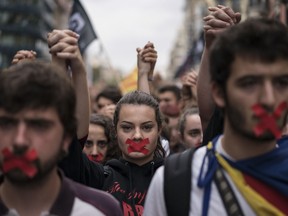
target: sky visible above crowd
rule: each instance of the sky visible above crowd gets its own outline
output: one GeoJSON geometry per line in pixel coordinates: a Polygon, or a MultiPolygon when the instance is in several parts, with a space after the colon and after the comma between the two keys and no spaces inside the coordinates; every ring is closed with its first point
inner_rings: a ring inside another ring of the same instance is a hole
{"type": "Polygon", "coordinates": [[[108,59],[110,63],[114,68],[118,68],[122,70],[124,74],[128,73],[136,66],[136,48],[144,46],[148,41],[153,42],[158,53],[158,61],[156,65],[156,70],[164,71],[168,66],[170,53],[174,44],[179,30],[183,22],[184,8],[184,0],[80,0],[90,18],[96,33],[99,39],[93,42],[88,48],[87,53],[90,58],[100,52],[99,44],[103,47],[101,55],[108,59]]]}

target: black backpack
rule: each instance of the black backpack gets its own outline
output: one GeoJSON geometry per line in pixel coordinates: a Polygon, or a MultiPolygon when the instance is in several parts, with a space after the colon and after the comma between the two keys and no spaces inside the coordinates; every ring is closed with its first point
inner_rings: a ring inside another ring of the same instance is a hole
{"type": "MultiPolygon", "coordinates": [[[[191,171],[192,167],[192,163],[193,155],[196,149],[189,149],[181,153],[174,154],[170,156],[165,160],[164,177],[164,197],[168,216],[189,216],[190,205],[191,183],[192,175],[191,171]]],[[[228,216],[243,216],[244,214],[238,201],[231,187],[222,170],[218,166],[216,172],[220,172],[216,175],[214,175],[214,179],[228,216]],[[228,194],[226,193],[231,193],[228,200],[224,197],[228,194]],[[222,188],[224,182],[227,187],[222,188]],[[233,205],[233,208],[230,207],[233,205]]]]}
{"type": "Polygon", "coordinates": [[[189,215],[190,202],[191,184],[191,166],[193,155],[195,148],[189,149],[181,153],[177,153],[170,156],[165,160],[164,177],[164,196],[166,205],[167,215],[170,216],[176,216],[174,215],[184,216],[189,215]]]}

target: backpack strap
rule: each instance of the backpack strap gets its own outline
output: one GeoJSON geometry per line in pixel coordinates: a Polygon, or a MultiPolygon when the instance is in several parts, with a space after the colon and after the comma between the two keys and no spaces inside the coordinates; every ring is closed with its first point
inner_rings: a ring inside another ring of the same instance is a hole
{"type": "Polygon", "coordinates": [[[177,215],[186,216],[184,215],[189,215],[190,204],[191,184],[191,166],[194,150],[196,149],[192,148],[181,153],[177,153],[170,156],[165,160],[164,177],[164,195],[166,206],[167,214],[168,216],[177,215]]]}
{"type": "Polygon", "coordinates": [[[227,215],[232,216],[244,216],[244,214],[239,203],[235,194],[229,182],[225,176],[223,171],[221,167],[219,166],[216,171],[214,176],[214,180],[217,188],[219,192],[221,198],[223,202],[227,215]]]}

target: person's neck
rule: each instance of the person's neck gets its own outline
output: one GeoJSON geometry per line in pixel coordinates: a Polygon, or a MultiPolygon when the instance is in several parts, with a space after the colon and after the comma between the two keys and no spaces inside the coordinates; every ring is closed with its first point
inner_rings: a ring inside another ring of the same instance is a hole
{"type": "Polygon", "coordinates": [[[264,154],[272,150],[276,147],[276,140],[268,141],[256,141],[248,137],[244,136],[233,130],[231,126],[227,125],[225,121],[225,125],[224,130],[222,141],[222,146],[225,152],[231,157],[236,160],[241,160],[250,158],[264,154]]]}
{"type": "Polygon", "coordinates": [[[59,193],[61,185],[61,181],[60,177],[55,169],[40,182],[33,184],[28,184],[24,186],[17,185],[13,184],[4,178],[4,182],[2,184],[0,188],[1,199],[9,209],[14,209],[22,216],[39,216],[42,212],[47,211],[51,208],[59,193]]]}

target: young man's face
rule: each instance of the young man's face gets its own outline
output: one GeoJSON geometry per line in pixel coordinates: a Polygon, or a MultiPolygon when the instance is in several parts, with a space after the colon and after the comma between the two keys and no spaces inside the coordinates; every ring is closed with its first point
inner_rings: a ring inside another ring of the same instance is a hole
{"type": "MultiPolygon", "coordinates": [[[[270,130],[267,130],[263,133],[256,135],[254,130],[261,120],[251,108],[255,105],[259,105],[264,108],[266,113],[271,117],[281,103],[288,101],[288,61],[278,60],[272,63],[265,63],[255,60],[249,60],[237,57],[231,66],[231,73],[226,84],[226,95],[220,105],[225,108],[226,119],[232,128],[239,133],[252,139],[271,140],[276,139],[270,130]]],[[[279,129],[283,128],[287,112],[287,108],[285,111],[281,112],[281,116],[276,119],[276,125],[279,129]]]]}
{"type": "Polygon", "coordinates": [[[170,113],[179,112],[179,101],[178,101],[176,96],[175,95],[172,91],[166,91],[162,93],[160,93],[158,94],[159,102],[159,108],[161,112],[168,116],[170,116],[170,113]]]}
{"type": "Polygon", "coordinates": [[[63,155],[63,151],[67,153],[71,139],[67,137],[64,137],[64,130],[56,110],[52,108],[48,108],[44,110],[42,109],[30,110],[32,109],[23,110],[14,114],[9,113],[2,109],[0,109],[0,157],[1,165],[6,164],[3,162],[8,160],[2,150],[10,152],[14,160],[10,160],[10,165],[14,164],[16,168],[9,171],[4,175],[12,182],[29,182],[34,179],[40,179],[44,178],[53,170],[55,170],[60,157],[63,155]],[[34,151],[37,159],[32,161],[23,159],[25,154],[34,151]],[[36,169],[36,174],[29,177],[27,175],[27,167],[34,169],[36,169]],[[25,167],[16,166],[17,161],[21,160],[21,164],[25,164],[25,167]]]}
{"type": "Polygon", "coordinates": [[[100,97],[97,102],[96,105],[96,111],[99,113],[101,113],[103,109],[107,106],[112,105],[110,104],[114,104],[112,100],[109,99],[104,97],[100,97]]]}

